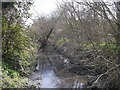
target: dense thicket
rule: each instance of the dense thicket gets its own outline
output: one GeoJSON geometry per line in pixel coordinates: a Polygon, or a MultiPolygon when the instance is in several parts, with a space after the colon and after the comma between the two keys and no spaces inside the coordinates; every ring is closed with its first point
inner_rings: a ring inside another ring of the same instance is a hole
{"type": "MultiPolygon", "coordinates": [[[[63,82],[68,82],[72,76],[78,77],[74,81],[79,82],[81,81],[77,79],[81,77],[85,80],[84,83],[85,87],[112,88],[120,88],[120,48],[120,2],[79,2],[75,0],[71,0],[70,2],[64,2],[60,5],[58,5],[58,9],[49,17],[39,17],[31,26],[26,29],[24,26],[24,20],[30,17],[28,11],[31,4],[30,2],[8,3],[4,3],[2,11],[3,11],[2,22],[2,48],[3,70],[2,68],[3,74],[6,78],[0,80],[4,81],[3,87],[18,87],[13,85],[17,83],[8,83],[7,80],[15,82],[17,80],[18,82],[21,78],[20,76],[25,75],[30,71],[30,67],[34,67],[34,61],[36,60],[38,68],[36,67],[38,71],[43,71],[48,62],[52,65],[54,70],[59,76],[64,77],[65,81],[63,82]],[[38,57],[36,59],[35,52],[36,49],[38,49],[37,53],[38,57]],[[20,77],[19,80],[15,77],[20,77]]],[[[65,86],[71,87],[74,82],[73,82],[65,86]]]]}
{"type": "Polygon", "coordinates": [[[120,13],[119,6],[119,2],[114,3],[114,2],[83,2],[78,2],[73,0],[70,2],[65,2],[61,5],[60,5],[58,9],[55,13],[55,17],[47,18],[42,17],[37,20],[32,26],[31,28],[31,32],[34,32],[35,36],[39,43],[40,47],[44,44],[43,42],[49,33],[51,29],[51,27],[54,27],[51,34],[50,35],[47,39],[47,43],[44,48],[40,48],[39,53],[39,58],[38,60],[43,63],[45,59],[49,59],[50,62],[60,70],[59,73],[62,72],[66,73],[67,72],[71,72],[80,76],[83,76],[87,81],[86,85],[92,87],[99,87],[104,88],[106,87],[119,88],[120,79],[119,78],[119,64],[118,62],[120,61],[119,54],[119,46],[120,48],[119,41],[120,43],[119,37],[120,39],[119,33],[120,35],[119,29],[120,31],[119,24],[119,17],[120,13]],[[67,62],[65,65],[65,60],[67,60],[67,62]],[[54,20],[56,20],[56,23],[54,23],[54,20]]]}
{"type": "Polygon", "coordinates": [[[28,12],[32,3],[33,2],[2,2],[2,71],[3,76],[1,80],[3,83],[3,88],[10,87],[23,87],[23,86],[26,81],[27,80],[23,80],[25,75],[26,76],[29,72],[30,74],[30,70],[31,64],[35,61],[33,55],[32,55],[34,51],[33,49],[32,42],[30,42],[30,38],[26,32],[25,25],[26,22],[23,20],[29,18],[30,16],[28,12]],[[22,76],[24,77],[21,77],[22,76]]]}

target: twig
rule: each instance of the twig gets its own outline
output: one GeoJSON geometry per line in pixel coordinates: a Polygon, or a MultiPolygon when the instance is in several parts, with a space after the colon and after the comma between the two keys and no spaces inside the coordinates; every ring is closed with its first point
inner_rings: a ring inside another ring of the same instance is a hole
{"type": "Polygon", "coordinates": [[[103,76],[107,74],[111,71],[117,68],[119,68],[120,65],[118,65],[116,66],[111,68],[107,71],[104,73],[100,75],[99,76],[93,83],[92,85],[87,88],[90,88],[95,86],[95,85],[102,77],[103,76]]]}

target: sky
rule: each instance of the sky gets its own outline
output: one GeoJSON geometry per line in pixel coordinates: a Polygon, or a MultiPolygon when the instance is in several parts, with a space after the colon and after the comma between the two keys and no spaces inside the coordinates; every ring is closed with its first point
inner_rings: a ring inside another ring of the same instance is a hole
{"type": "MultiPolygon", "coordinates": [[[[26,24],[28,25],[33,23],[33,20],[39,18],[37,17],[46,16],[50,16],[51,13],[56,10],[57,6],[57,4],[62,2],[62,0],[33,0],[34,2],[34,3],[29,12],[30,14],[31,12],[32,17],[31,15],[31,19],[28,19],[26,24]]],[[[86,1],[84,0],[76,0],[79,1],[86,1]]],[[[95,1],[100,1],[98,0],[92,0],[95,1]]],[[[67,1],[71,1],[69,0],[64,0],[67,1]]],[[[111,1],[116,1],[114,0],[110,0],[111,1]]],[[[108,0],[104,0],[104,1],[108,1],[108,0]]]]}
{"type": "MultiPolygon", "coordinates": [[[[33,13],[35,11],[36,12],[40,15],[47,15],[51,13],[53,11],[54,11],[57,6],[56,7],[57,1],[55,0],[34,0],[34,3],[32,9],[33,7],[33,13]]],[[[61,0],[59,0],[59,1],[60,1],[61,0]]]]}
{"type": "Polygon", "coordinates": [[[63,0],[34,0],[34,3],[29,12],[32,16],[30,17],[33,18],[31,19],[29,19],[27,20],[27,24],[29,24],[33,22],[34,21],[32,19],[37,19],[38,17],[43,16],[49,16],[52,12],[56,10],[58,1],[59,3],[63,0]]]}

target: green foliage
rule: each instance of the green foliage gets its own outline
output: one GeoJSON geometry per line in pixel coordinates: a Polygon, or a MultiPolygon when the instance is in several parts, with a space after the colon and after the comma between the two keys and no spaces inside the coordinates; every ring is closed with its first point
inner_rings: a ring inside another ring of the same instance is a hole
{"type": "Polygon", "coordinates": [[[4,8],[5,10],[3,11],[2,20],[2,65],[0,61],[0,63],[2,67],[2,78],[0,78],[0,83],[4,82],[2,83],[4,84],[0,87],[6,88],[17,87],[15,88],[20,87],[20,88],[29,80],[24,76],[22,76],[22,73],[26,73],[23,75],[27,74],[25,70],[29,68],[30,70],[29,66],[33,63],[34,59],[32,55],[32,54],[34,51],[34,46],[30,41],[30,39],[26,32],[25,28],[23,26],[23,22],[21,22],[24,16],[25,19],[26,15],[28,18],[28,14],[27,11],[29,8],[29,7],[28,3],[20,3],[22,4],[16,4],[16,6],[15,8],[12,4],[12,6],[4,8]],[[29,52],[31,51],[31,48],[33,52],[29,52]],[[22,14],[22,10],[24,11],[22,14]],[[9,10],[10,14],[8,12],[9,10]],[[12,11],[11,9],[12,7],[12,11]],[[18,8],[17,6],[18,5],[18,8]]]}
{"type": "Polygon", "coordinates": [[[27,63],[27,59],[30,59],[30,56],[27,50],[27,49],[29,46],[30,45],[28,37],[24,32],[24,31],[23,27],[19,24],[13,25],[9,25],[7,22],[7,17],[3,16],[2,25],[2,39],[3,37],[2,45],[3,61],[4,62],[11,64],[12,68],[17,69],[21,68],[20,67],[20,65],[29,65],[29,63],[27,63]]]}
{"type": "Polygon", "coordinates": [[[109,44],[103,43],[98,45],[103,48],[109,48],[113,49],[117,47],[116,46],[115,44],[109,44]]]}
{"type": "Polygon", "coordinates": [[[29,80],[25,77],[21,77],[19,72],[15,71],[16,70],[9,69],[8,65],[6,63],[2,62],[3,69],[2,67],[1,71],[2,69],[2,78],[0,78],[0,84],[1,82],[0,87],[3,88],[13,88],[11,87],[16,88],[21,88],[25,86],[25,85],[28,81],[29,80]]]}
{"type": "Polygon", "coordinates": [[[109,43],[101,43],[103,44],[99,44],[99,48],[105,52],[110,54],[109,55],[116,53],[117,49],[116,45],[111,43],[107,44],[109,43]]]}
{"type": "Polygon", "coordinates": [[[92,49],[93,48],[93,44],[94,44],[95,48],[100,49],[105,49],[116,50],[116,45],[114,44],[110,44],[104,43],[98,44],[94,42],[92,45],[91,43],[89,44],[83,44],[83,45],[82,49],[85,50],[92,49]]]}
{"type": "MultiPolygon", "coordinates": [[[[89,43],[91,44],[83,44],[82,50],[83,49],[84,50],[88,50],[92,48],[93,46],[93,44],[89,43]]],[[[96,45],[95,42],[94,44],[96,45]]]]}
{"type": "Polygon", "coordinates": [[[0,78],[0,83],[1,83],[0,87],[5,88],[23,88],[26,84],[28,82],[28,78],[26,77],[20,76],[20,72],[17,71],[9,68],[8,66],[10,66],[6,63],[2,62],[2,67],[3,65],[2,70],[2,78],[0,78]]]}
{"type": "Polygon", "coordinates": [[[61,39],[57,41],[56,46],[60,47],[65,44],[65,43],[71,41],[67,38],[62,37],[61,39]]]}
{"type": "MultiPolygon", "coordinates": [[[[3,78],[4,79],[0,80],[2,83],[3,81],[2,88],[7,88],[5,87],[10,88],[21,88],[25,86],[25,85],[28,81],[28,79],[26,78],[24,78],[20,76],[12,75],[15,77],[11,77],[8,75],[9,74],[3,71],[3,78]]],[[[13,72],[12,70],[11,72],[13,72]]],[[[15,73],[15,72],[14,71],[14,73],[15,73]]]]}

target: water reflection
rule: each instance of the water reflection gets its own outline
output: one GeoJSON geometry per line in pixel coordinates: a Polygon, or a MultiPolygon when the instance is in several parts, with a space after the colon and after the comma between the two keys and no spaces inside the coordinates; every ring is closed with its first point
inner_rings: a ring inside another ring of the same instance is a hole
{"type": "MultiPolygon", "coordinates": [[[[34,83],[34,86],[42,88],[83,88],[83,84],[81,78],[79,76],[70,74],[71,73],[64,73],[66,72],[64,68],[63,71],[63,72],[58,75],[57,73],[56,75],[56,71],[53,69],[56,67],[53,67],[48,63],[40,65],[40,64],[38,61],[36,68],[37,71],[32,75],[29,83],[30,85],[34,83]]],[[[68,64],[69,62],[66,58],[64,61],[65,64],[68,64]]],[[[57,71],[57,72],[61,72],[62,71],[57,71]]]]}
{"type": "Polygon", "coordinates": [[[54,71],[52,70],[49,70],[45,71],[42,75],[41,89],[42,88],[57,88],[58,83],[60,83],[60,79],[56,76],[54,71]]]}
{"type": "Polygon", "coordinates": [[[59,76],[59,78],[54,71],[55,70],[50,69],[52,70],[49,69],[47,70],[42,73],[42,77],[41,86],[39,87],[44,88],[83,88],[83,83],[79,81],[81,80],[79,78],[75,76],[64,78],[64,74],[63,76],[59,76]]]}

